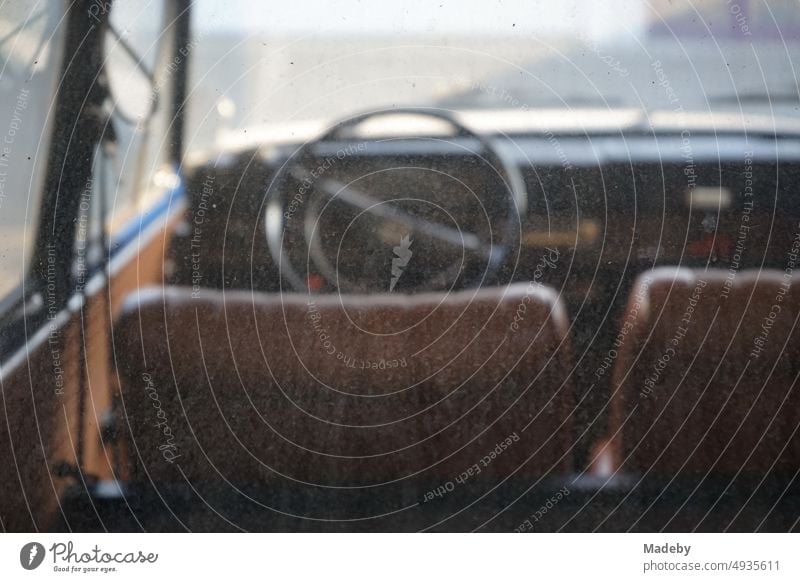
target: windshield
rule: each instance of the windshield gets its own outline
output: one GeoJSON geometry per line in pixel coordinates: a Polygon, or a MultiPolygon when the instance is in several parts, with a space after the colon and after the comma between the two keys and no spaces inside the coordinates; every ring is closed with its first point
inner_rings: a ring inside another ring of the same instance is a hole
{"type": "Polygon", "coordinates": [[[636,0],[537,2],[526,0],[390,3],[370,12],[357,0],[268,3],[240,0],[223,3],[201,2],[195,4],[190,123],[197,131],[188,138],[189,148],[207,147],[232,131],[242,136],[245,128],[316,119],[331,120],[365,110],[401,106],[431,106],[452,109],[501,109],[523,113],[555,109],[634,109],[651,119],[680,115],[677,123],[692,124],[691,113],[719,114],[741,118],[756,115],[795,118],[799,106],[795,62],[800,38],[800,12],[793,1],[733,0],[724,1],[636,0]]]}

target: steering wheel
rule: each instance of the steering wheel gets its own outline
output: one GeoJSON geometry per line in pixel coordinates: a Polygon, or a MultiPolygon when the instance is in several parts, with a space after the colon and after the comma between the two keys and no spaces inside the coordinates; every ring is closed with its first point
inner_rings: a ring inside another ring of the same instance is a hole
{"type": "Polygon", "coordinates": [[[522,171],[484,136],[470,130],[444,110],[406,108],[374,111],[344,120],[316,139],[296,149],[275,174],[267,192],[265,227],[269,250],[281,273],[281,288],[286,280],[294,291],[385,292],[413,292],[471,286],[491,281],[518,244],[521,220],[528,202],[522,171]],[[451,136],[372,138],[359,137],[356,130],[375,118],[400,115],[427,117],[449,126],[451,136]],[[402,141],[412,139],[415,147],[403,146],[402,141]]]}

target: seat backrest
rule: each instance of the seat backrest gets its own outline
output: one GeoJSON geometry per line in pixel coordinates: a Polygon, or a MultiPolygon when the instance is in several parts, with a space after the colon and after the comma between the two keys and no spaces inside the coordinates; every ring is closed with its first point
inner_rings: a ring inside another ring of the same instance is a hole
{"type": "Polygon", "coordinates": [[[800,467],[797,441],[794,433],[800,419],[798,391],[795,387],[798,368],[797,291],[792,288],[790,271],[704,271],[681,268],[661,268],[640,275],[632,291],[615,345],[618,355],[614,370],[614,392],[611,403],[610,430],[623,471],[660,474],[735,474],[739,472],[793,471],[800,467]]]}
{"type": "Polygon", "coordinates": [[[567,470],[570,466],[572,387],[569,378],[571,359],[565,312],[554,291],[538,285],[516,284],[508,287],[455,292],[447,294],[342,296],[270,295],[168,287],[143,290],[129,298],[115,327],[115,359],[121,386],[120,411],[136,478],[159,480],[222,480],[257,483],[273,476],[334,486],[357,486],[420,476],[452,479],[475,465],[485,474],[543,475],[567,470]]]}

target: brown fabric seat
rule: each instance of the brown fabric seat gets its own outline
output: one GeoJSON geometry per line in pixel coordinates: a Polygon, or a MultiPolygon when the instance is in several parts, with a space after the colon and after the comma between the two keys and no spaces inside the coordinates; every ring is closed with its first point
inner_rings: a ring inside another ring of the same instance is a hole
{"type": "Polygon", "coordinates": [[[623,470],[651,474],[690,475],[782,472],[800,469],[800,449],[795,431],[800,420],[796,382],[798,367],[798,298],[790,277],[779,271],[745,271],[734,274],[724,270],[708,271],[663,268],[640,275],[631,294],[618,337],[618,358],[615,364],[610,426],[615,455],[623,470]]]}
{"type": "Polygon", "coordinates": [[[189,288],[152,288],[128,298],[115,328],[115,359],[122,390],[118,413],[124,426],[135,478],[159,480],[221,480],[256,483],[275,477],[329,486],[359,486],[420,477],[433,480],[452,479],[476,465],[482,477],[516,474],[526,477],[565,472],[570,466],[572,387],[569,380],[571,360],[564,309],[552,289],[523,284],[503,288],[463,291],[449,294],[344,296],[269,295],[203,290],[193,296],[189,288]]]}

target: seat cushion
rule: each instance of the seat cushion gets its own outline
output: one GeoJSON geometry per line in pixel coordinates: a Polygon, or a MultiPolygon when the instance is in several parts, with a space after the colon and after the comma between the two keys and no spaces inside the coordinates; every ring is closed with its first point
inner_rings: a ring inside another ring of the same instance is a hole
{"type": "Polygon", "coordinates": [[[148,288],[129,298],[115,327],[115,360],[121,384],[119,412],[127,431],[127,446],[136,477],[158,480],[220,480],[252,483],[277,478],[328,486],[363,486],[416,478],[450,479],[477,465],[483,479],[514,474],[527,477],[565,471],[570,467],[572,388],[569,378],[571,360],[565,312],[554,291],[538,285],[518,285],[445,294],[344,296],[334,295],[265,295],[184,288],[148,288]]]}
{"type": "Polygon", "coordinates": [[[664,269],[643,273],[632,291],[617,339],[618,358],[614,370],[615,391],[612,400],[611,433],[615,437],[624,469],[641,473],[684,474],[733,474],[745,472],[793,471],[798,468],[799,448],[794,434],[800,420],[796,382],[798,367],[797,292],[792,290],[791,277],[779,271],[746,271],[737,273],[721,270],[664,269]]]}

